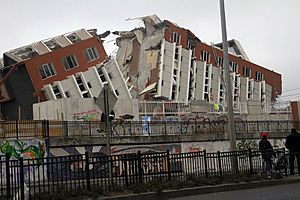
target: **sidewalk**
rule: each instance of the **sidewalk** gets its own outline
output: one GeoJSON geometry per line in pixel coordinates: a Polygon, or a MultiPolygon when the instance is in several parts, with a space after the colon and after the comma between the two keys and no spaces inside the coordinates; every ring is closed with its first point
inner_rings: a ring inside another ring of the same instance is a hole
{"type": "Polygon", "coordinates": [[[218,185],[214,185],[198,187],[188,188],[176,190],[167,190],[160,193],[151,192],[147,193],[137,194],[132,194],[115,196],[98,198],[100,200],[151,200],[168,199],[178,197],[182,197],[186,196],[203,194],[221,192],[246,189],[272,186],[285,184],[300,183],[300,175],[294,175],[278,179],[276,179],[257,181],[248,182],[232,183],[218,185]]]}

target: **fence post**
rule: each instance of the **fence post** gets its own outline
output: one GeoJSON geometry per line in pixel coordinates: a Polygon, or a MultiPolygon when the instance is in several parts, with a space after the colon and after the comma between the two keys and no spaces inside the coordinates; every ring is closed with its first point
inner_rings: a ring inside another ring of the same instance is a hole
{"type": "Polygon", "coordinates": [[[249,162],[249,166],[250,174],[253,174],[253,169],[252,156],[252,150],[250,147],[248,150],[249,162]]]}
{"type": "Polygon", "coordinates": [[[138,151],[138,171],[139,183],[142,183],[143,181],[143,175],[142,162],[141,151],[138,151]]]}
{"type": "Polygon", "coordinates": [[[18,120],[16,120],[16,139],[18,139],[19,135],[18,122],[18,120]]]}
{"type": "Polygon", "coordinates": [[[181,120],[179,121],[180,125],[180,135],[184,134],[183,133],[182,125],[182,121],[181,120]]]}
{"type": "Polygon", "coordinates": [[[49,134],[50,130],[49,120],[46,120],[46,137],[49,138],[49,134]]]}
{"type": "Polygon", "coordinates": [[[203,151],[204,155],[204,165],[205,175],[207,179],[208,177],[208,169],[207,156],[205,148],[203,151]]]}
{"type": "MultiPolygon", "coordinates": [[[[64,134],[64,138],[67,138],[69,134],[68,133],[68,121],[62,121],[63,125],[64,134]]],[[[74,123],[74,122],[73,121],[73,123],[74,123]]],[[[77,124],[76,123],[76,125],[77,125],[77,124]]]]}
{"type": "Polygon", "coordinates": [[[167,163],[168,177],[169,182],[171,179],[171,173],[170,158],[170,152],[171,151],[167,150],[167,155],[166,153],[167,159],[167,163]]]}
{"type": "Polygon", "coordinates": [[[162,135],[167,135],[167,121],[164,121],[165,134],[162,135]]]}
{"type": "Polygon", "coordinates": [[[147,121],[148,130],[148,134],[150,137],[150,121],[147,121]]]}
{"type": "Polygon", "coordinates": [[[25,197],[24,192],[24,167],[23,158],[21,157],[20,156],[19,161],[20,172],[19,174],[20,194],[21,192],[20,196],[21,194],[21,200],[24,200],[25,197]]]}
{"type": "Polygon", "coordinates": [[[85,166],[86,177],[87,185],[87,190],[90,191],[91,189],[90,181],[90,177],[89,164],[90,164],[89,161],[89,156],[88,152],[85,152],[85,163],[86,161],[85,166]]]}
{"type": "Polygon", "coordinates": [[[283,148],[284,159],[285,169],[285,176],[287,176],[287,162],[286,155],[285,148],[283,148]]]}
{"type": "Polygon", "coordinates": [[[125,185],[127,189],[129,185],[128,178],[128,170],[129,170],[127,166],[127,161],[129,161],[129,159],[127,159],[127,155],[125,155],[127,154],[123,155],[124,168],[125,178],[125,185]]]}
{"type": "Polygon", "coordinates": [[[91,123],[91,121],[88,121],[89,127],[89,136],[92,137],[91,123]]]}
{"type": "Polygon", "coordinates": [[[42,137],[45,138],[46,136],[46,122],[45,118],[42,122],[42,137]]]}
{"type": "Polygon", "coordinates": [[[217,157],[218,161],[219,171],[220,176],[222,176],[222,171],[221,158],[220,151],[217,151],[217,157]]]}
{"type": "Polygon", "coordinates": [[[10,176],[10,157],[8,153],[5,154],[5,160],[6,158],[5,162],[6,166],[5,170],[6,168],[6,181],[7,189],[6,187],[7,191],[7,197],[10,197],[11,195],[11,191],[10,176]]]}

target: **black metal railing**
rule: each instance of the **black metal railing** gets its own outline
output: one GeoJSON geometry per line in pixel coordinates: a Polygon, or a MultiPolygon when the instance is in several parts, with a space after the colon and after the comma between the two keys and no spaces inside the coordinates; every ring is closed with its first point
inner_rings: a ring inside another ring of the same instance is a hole
{"type": "MultiPolygon", "coordinates": [[[[110,156],[86,153],[82,155],[76,155],[30,159],[19,158],[18,160],[10,160],[9,155],[1,157],[0,166],[1,166],[0,187],[0,196],[18,199],[22,199],[35,196],[41,197],[45,194],[55,194],[64,191],[79,191],[90,190],[96,188],[100,188],[104,191],[110,192],[116,187],[126,189],[133,185],[145,183],[153,181],[164,182],[175,180],[180,180],[185,181],[192,177],[197,178],[202,178],[248,175],[255,174],[263,172],[264,167],[260,151],[246,150],[245,151],[223,152],[208,153],[205,151],[175,154],[171,154],[169,151],[157,153],[143,153],[139,152],[132,154],[123,154],[110,156]]],[[[286,157],[284,149],[276,149],[275,154],[279,157],[286,157]]],[[[285,170],[282,172],[287,172],[285,163],[285,170]]]]}
{"type": "MultiPolygon", "coordinates": [[[[15,139],[30,137],[40,138],[55,137],[98,137],[105,136],[105,123],[98,121],[63,121],[41,120],[36,121],[0,121],[0,138],[17,138],[15,139]]],[[[112,121],[110,130],[112,137],[139,136],[177,135],[200,134],[218,133],[223,134],[227,132],[227,121],[152,121],[148,122],[142,121],[112,121]]],[[[257,133],[263,131],[278,133],[288,133],[291,128],[296,128],[300,127],[300,123],[297,121],[235,121],[235,130],[237,134],[257,133]]]]}

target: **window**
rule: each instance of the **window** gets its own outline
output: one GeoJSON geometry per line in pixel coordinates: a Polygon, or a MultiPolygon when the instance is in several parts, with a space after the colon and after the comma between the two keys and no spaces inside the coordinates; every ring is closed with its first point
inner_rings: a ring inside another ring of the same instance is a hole
{"type": "Polygon", "coordinates": [[[102,82],[106,82],[106,80],[105,76],[101,67],[97,69],[98,73],[99,76],[102,82]]]}
{"type": "Polygon", "coordinates": [[[223,67],[223,57],[217,57],[217,66],[219,67],[223,67]]]}
{"type": "Polygon", "coordinates": [[[172,33],[171,38],[171,42],[176,42],[174,43],[180,44],[181,42],[181,35],[179,33],[173,32],[172,33]]]}
{"type": "Polygon", "coordinates": [[[97,59],[99,56],[97,49],[95,47],[91,47],[89,48],[88,48],[84,50],[84,54],[86,59],[86,61],[91,61],[97,59]]]}
{"type": "Polygon", "coordinates": [[[87,82],[88,87],[91,88],[92,88],[91,83],[89,82],[87,82]]]}
{"type": "Polygon", "coordinates": [[[70,97],[70,92],[68,91],[65,92],[66,97],[70,97]]]}
{"type": "Polygon", "coordinates": [[[79,75],[77,78],[76,76],[76,81],[83,97],[84,98],[90,98],[90,94],[89,93],[86,89],[84,85],[83,81],[79,75]]]}
{"type": "Polygon", "coordinates": [[[201,51],[201,60],[208,62],[210,62],[210,53],[205,51],[201,51]]]}
{"type": "Polygon", "coordinates": [[[41,65],[39,71],[40,69],[40,74],[43,80],[44,79],[45,79],[52,76],[56,75],[56,73],[54,69],[54,67],[52,63],[46,63],[41,65]]]}
{"type": "Polygon", "coordinates": [[[234,62],[230,61],[229,66],[230,64],[231,70],[232,72],[236,72],[237,74],[238,70],[238,64],[234,62]]]}
{"type": "Polygon", "coordinates": [[[179,48],[177,46],[175,49],[175,55],[174,59],[178,61],[179,53],[179,48]]]}
{"type": "Polygon", "coordinates": [[[187,40],[187,49],[192,49],[192,42],[189,40],[187,40]]]}
{"type": "Polygon", "coordinates": [[[57,99],[62,98],[62,96],[59,89],[57,85],[52,87],[53,92],[57,99]]]}
{"type": "Polygon", "coordinates": [[[247,67],[243,67],[243,76],[248,77],[252,76],[251,75],[251,69],[247,67]]]}
{"type": "Polygon", "coordinates": [[[64,67],[66,70],[71,69],[79,65],[78,64],[78,63],[75,55],[73,53],[72,55],[66,56],[63,60],[64,67]]]}
{"type": "Polygon", "coordinates": [[[262,73],[257,71],[256,73],[255,80],[258,81],[262,81],[263,79],[263,74],[262,73]]]}

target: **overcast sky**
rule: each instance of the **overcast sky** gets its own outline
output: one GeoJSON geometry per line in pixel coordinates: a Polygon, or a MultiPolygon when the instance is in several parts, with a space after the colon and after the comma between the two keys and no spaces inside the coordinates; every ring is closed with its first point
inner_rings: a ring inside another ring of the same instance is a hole
{"type": "MultiPolygon", "coordinates": [[[[219,0],[108,0],[104,1],[99,0],[1,0],[0,24],[1,28],[0,53],[4,52],[41,40],[82,28],[97,28],[99,33],[109,30],[128,30],[143,25],[139,20],[125,21],[129,18],[157,14],[162,20],[167,19],[191,30],[200,40],[213,43],[221,42],[221,30],[219,8],[219,0]]],[[[295,98],[300,99],[300,57],[299,52],[300,42],[299,38],[300,34],[300,0],[225,0],[228,39],[235,39],[239,40],[251,61],[257,64],[268,68],[282,74],[284,93],[282,99],[295,98]]],[[[113,50],[113,42],[108,42],[108,52],[113,50]]]]}

